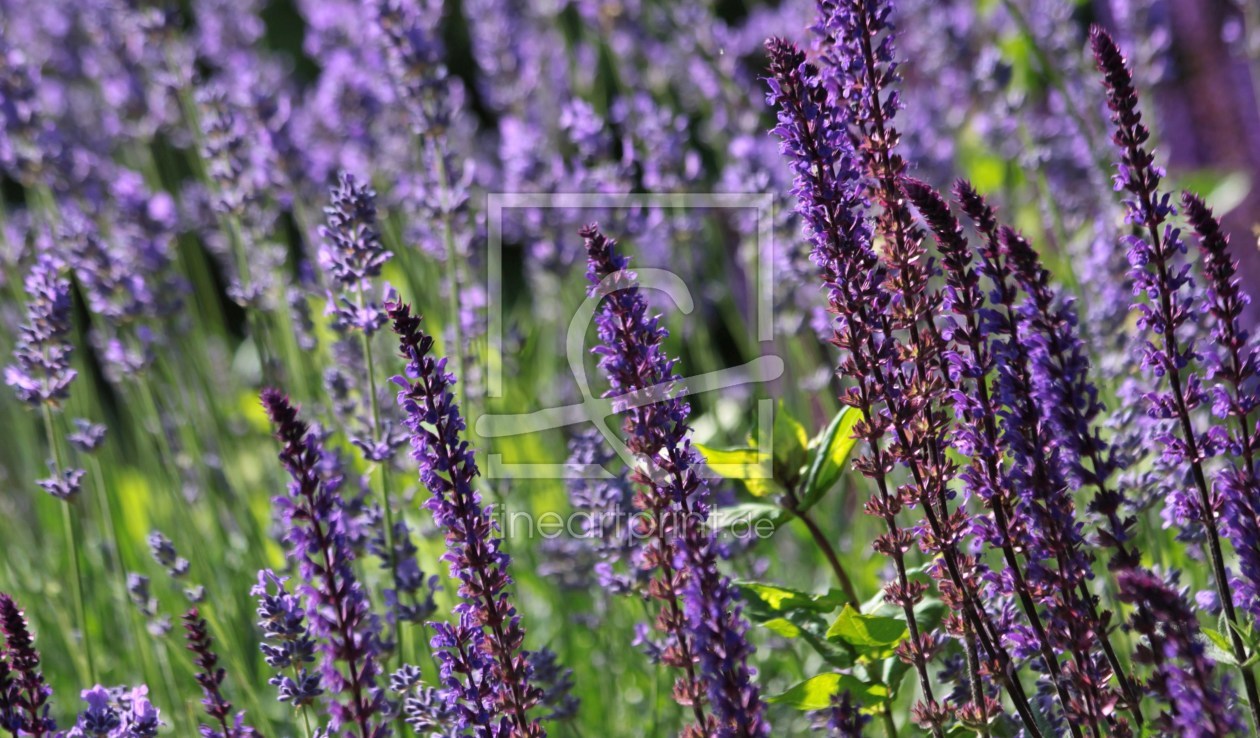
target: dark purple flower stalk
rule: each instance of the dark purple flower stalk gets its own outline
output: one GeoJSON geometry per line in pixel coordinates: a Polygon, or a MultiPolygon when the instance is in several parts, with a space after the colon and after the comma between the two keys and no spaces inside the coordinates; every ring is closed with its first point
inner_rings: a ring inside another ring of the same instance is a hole
{"type": "Polygon", "coordinates": [[[420,328],[421,319],[395,297],[384,304],[399,340],[400,354],[407,361],[406,375],[392,378],[399,387],[398,401],[412,435],[413,454],[419,464],[421,480],[432,495],[425,504],[446,534],[446,553],[441,557],[450,564],[451,575],[460,581],[461,603],[454,609],[460,624],[434,639],[443,646],[443,669],[462,670],[469,682],[451,684],[452,689],[469,689],[476,692],[474,705],[485,705],[470,679],[477,669],[467,661],[481,650],[488,659],[488,680],[494,685],[492,704],[496,713],[511,721],[510,731],[492,730],[489,722],[472,724],[489,730],[488,734],[530,738],[545,736],[545,730],[527,714],[542,694],[530,679],[530,668],[522,646],[525,634],[508,590],[513,581],[508,571],[510,557],[501,550],[502,542],[489,508],[483,505],[473,482],[478,473],[472,449],[460,436],[465,426],[453,393],[456,378],[446,371],[446,361],[432,356],[433,339],[420,328]],[[482,633],[485,642],[472,652],[463,653],[463,646],[478,636],[467,631],[482,633]]]}
{"type": "MultiPolygon", "coordinates": [[[[1107,567],[1112,570],[1134,569],[1140,565],[1140,552],[1130,544],[1135,518],[1120,509],[1128,504],[1122,490],[1109,481],[1121,463],[1099,432],[1095,422],[1104,409],[1089,375],[1090,364],[1084,343],[1077,334],[1077,317],[1070,298],[1060,298],[1050,284],[1050,275],[1029,242],[1006,230],[1002,239],[1015,279],[1028,297],[1020,311],[1026,326],[1026,341],[1032,393],[1039,409],[1051,457],[1060,467],[1059,474],[1074,488],[1092,486],[1096,490],[1089,510],[1102,519],[1097,540],[1098,544],[1113,551],[1107,567]]],[[[1086,562],[1077,585],[1095,635],[1106,654],[1131,710],[1140,723],[1139,696],[1114,652],[1086,580],[1091,575],[1086,562]]],[[[1084,540],[1075,540],[1072,545],[1089,558],[1084,540]]],[[[1064,516],[1064,523],[1075,522],[1071,516],[1064,516]]],[[[1064,504],[1070,507],[1071,499],[1065,499],[1064,504]]]]}
{"type": "Polygon", "coordinates": [[[1233,581],[1238,605],[1255,616],[1260,616],[1260,470],[1257,466],[1257,452],[1260,441],[1260,429],[1252,425],[1251,415],[1260,405],[1255,383],[1260,360],[1260,351],[1245,326],[1243,314],[1251,298],[1242,289],[1237,275],[1238,263],[1229,252],[1229,237],[1221,229],[1220,222],[1202,200],[1186,191],[1182,199],[1187,218],[1196,231],[1207,289],[1207,299],[1212,318],[1213,349],[1206,358],[1213,366],[1212,378],[1213,414],[1234,427],[1230,432],[1229,451],[1237,457],[1236,462],[1217,473],[1215,483],[1223,499],[1222,529],[1238,553],[1241,577],[1233,581]]]}
{"type": "MultiPolygon", "coordinates": [[[[1032,585],[1041,592],[1047,616],[1047,634],[1054,651],[1070,658],[1061,668],[1071,696],[1063,705],[1068,726],[1089,725],[1095,733],[1107,720],[1118,698],[1107,686],[1111,675],[1111,664],[1100,661],[1093,650],[1106,635],[1086,585],[1092,574],[1092,557],[1075,516],[1075,503],[1052,437],[1054,428],[1042,412],[1041,389],[1036,383],[1036,352],[1044,339],[1031,324],[1027,302],[1017,305],[1005,304],[1004,330],[1009,334],[998,378],[999,396],[1005,405],[1003,429],[1012,458],[1009,480],[1020,496],[1015,511],[1028,535],[1025,570],[1032,585]]],[[[1035,271],[1036,254],[1029,243],[1016,231],[1002,226],[997,236],[1003,258],[1017,281],[1035,271]]]]}
{"type": "Polygon", "coordinates": [[[1169,706],[1161,718],[1162,728],[1175,735],[1198,737],[1242,735],[1246,726],[1232,708],[1233,697],[1226,678],[1215,676],[1215,665],[1205,652],[1205,647],[1199,636],[1198,621],[1180,593],[1149,571],[1133,569],[1118,572],[1118,582],[1122,601],[1136,606],[1131,620],[1132,628],[1146,640],[1139,646],[1134,660],[1154,666],[1156,672],[1148,682],[1149,689],[1169,706]]]}
{"type": "Polygon", "coordinates": [[[650,461],[652,469],[635,469],[631,478],[641,485],[638,506],[651,512],[655,548],[645,559],[660,572],[650,589],[665,603],[659,621],[676,640],[677,660],[687,672],[685,690],[703,682],[712,712],[707,723],[697,708],[697,724],[688,729],[724,737],[769,736],[762,703],[748,660],[753,652],[745,637],[746,626],[733,587],[717,568],[718,555],[713,534],[703,526],[710,510],[709,489],[696,470],[704,463],[691,445],[688,426],[689,404],[667,394],[681,379],[674,371],[676,361],[666,355],[661,344],[667,333],[650,311],[615,241],[606,238],[594,224],[580,230],[588,256],[588,296],[602,301],[595,319],[601,345],[594,350],[611,387],[605,396],[613,398],[613,410],[623,414],[628,448],[637,455],[650,461]],[[626,407],[626,396],[660,393],[664,389],[666,397],[641,407],[626,407]],[[691,678],[689,655],[699,661],[699,681],[691,678]],[[685,616],[686,629],[679,633],[678,614],[685,616]],[[679,593],[683,611],[678,611],[679,593]]]}
{"type": "Polygon", "coordinates": [[[1108,566],[1114,570],[1138,566],[1140,553],[1125,544],[1132,538],[1133,516],[1122,517],[1122,508],[1126,503],[1123,491],[1110,485],[1109,480],[1118,468],[1118,461],[1096,427],[1096,420],[1105,410],[1098,397],[1098,391],[1089,377],[1090,363],[1084,343],[1077,334],[1077,317],[1071,297],[1059,297],[1050,283],[1051,276],[1030,244],[1016,235],[1003,243],[1010,248],[1009,259],[1015,279],[1029,298],[1021,310],[1027,325],[1027,341],[1034,398],[1044,419],[1046,435],[1061,467],[1061,474],[1073,488],[1094,487],[1095,491],[1090,510],[1104,520],[1097,542],[1114,551],[1108,566]]]}
{"type": "Polygon", "coordinates": [[[205,712],[219,726],[200,725],[203,738],[262,738],[260,734],[252,727],[244,724],[244,712],[237,713],[230,724],[229,719],[232,715],[232,706],[222,693],[221,688],[225,675],[224,669],[218,666],[218,657],[213,648],[213,641],[208,631],[206,621],[201,617],[197,608],[192,608],[183,615],[188,650],[194,653],[194,664],[200,671],[194,675],[203,692],[202,706],[205,712]]]}
{"type": "MultiPolygon", "coordinates": [[[[1015,556],[1007,557],[1011,580],[1001,586],[1019,597],[1033,631],[1009,634],[1019,652],[1040,654],[1067,718],[1065,729],[1078,733],[1077,724],[1092,725],[1095,731],[1114,720],[1110,709],[1118,700],[1106,685],[1114,668],[1126,695],[1134,694],[1105,635],[1105,630],[1086,583],[1091,574],[1072,500],[1052,446],[1045,439],[1047,425],[1036,399],[1029,345],[1037,340],[1018,298],[1015,274],[1030,271],[1028,258],[1036,259],[1030,245],[1013,231],[999,227],[994,210],[965,182],[958,182],[956,197],[981,234],[980,273],[990,280],[992,308],[984,310],[984,330],[989,337],[997,375],[994,392],[996,418],[1000,420],[1000,443],[1012,460],[1003,473],[1003,513],[1008,532],[981,530],[982,537],[1014,546],[1026,562],[1021,566],[1015,556]],[[1044,608],[1044,617],[1031,613],[1030,600],[1044,608]],[[1108,658],[1105,664],[1093,652],[1099,644],[1108,658]],[[1060,654],[1069,658],[1066,664],[1059,663],[1060,654]]],[[[1136,720],[1141,720],[1140,710],[1130,704],[1136,720]]],[[[1119,721],[1109,729],[1126,730],[1119,721]]]]}
{"type": "Polygon", "coordinates": [[[1007,352],[993,329],[1000,327],[1003,317],[986,308],[980,282],[981,273],[1000,279],[994,291],[998,302],[1014,300],[1014,291],[1004,278],[1009,272],[995,238],[996,220],[993,213],[965,182],[958,182],[958,197],[976,220],[987,241],[981,248],[981,272],[972,267],[973,254],[960,226],[942,197],[929,186],[916,180],[904,180],[903,188],[934,233],[943,258],[946,285],[945,304],[955,316],[945,329],[960,349],[945,355],[954,378],[951,398],[954,408],[962,413],[963,421],[955,427],[954,447],[971,461],[961,475],[965,488],[978,497],[990,512],[990,518],[975,521],[976,532],[986,543],[1001,550],[1009,579],[997,588],[1013,591],[1032,630],[1027,650],[1040,653],[1064,705],[1072,701],[1062,681],[1059,659],[1048,637],[1033,591],[1024,573],[1019,551],[1028,551],[1028,531],[1021,522],[1007,477],[1004,458],[1005,442],[996,425],[1000,412],[987,380],[995,369],[995,357],[1007,352]]]}
{"type": "Polygon", "coordinates": [[[21,716],[18,710],[16,702],[18,696],[13,674],[10,668],[9,659],[4,649],[0,647],[0,729],[16,734],[21,723],[21,716]]]}
{"type": "MultiPolygon", "coordinates": [[[[884,0],[824,0],[819,3],[819,19],[815,27],[829,95],[847,102],[847,114],[841,124],[854,144],[863,170],[866,197],[857,212],[864,215],[868,201],[880,205],[874,225],[884,244],[880,258],[886,269],[883,286],[889,297],[888,308],[878,314],[881,329],[899,350],[892,352],[897,361],[872,364],[896,441],[888,446],[891,457],[910,470],[914,482],[903,491],[908,503],[920,505],[926,525],[920,525],[920,546],[928,556],[941,555],[931,572],[956,617],[950,617],[947,630],[960,639],[965,629],[963,621],[970,618],[978,643],[1009,691],[1026,727],[1035,731],[1033,716],[992,617],[979,594],[981,568],[977,559],[959,549],[962,535],[970,526],[965,509],[960,505],[951,514],[948,503],[954,494],[948,485],[957,470],[946,454],[947,392],[952,379],[943,356],[950,349],[933,320],[943,298],[929,283],[939,270],[923,249],[923,231],[916,226],[900,185],[907,164],[896,149],[900,136],[892,121],[900,105],[890,1],[884,0]]],[[[923,715],[944,715],[942,710],[924,709],[923,715]]]]}
{"type": "Polygon", "coordinates": [[[40,253],[25,278],[25,290],[28,298],[26,320],[20,327],[14,354],[15,363],[6,366],[4,371],[5,383],[12,387],[21,401],[36,408],[45,405],[57,407],[68,397],[68,389],[78,373],[69,365],[73,347],[68,338],[71,330],[71,313],[70,281],[61,276],[60,264],[49,253],[40,253]]]}
{"type": "Polygon", "coordinates": [[[319,674],[308,671],[306,665],[314,661],[316,645],[306,624],[306,611],[300,599],[289,592],[286,586],[287,578],[279,576],[270,570],[259,570],[257,583],[249,593],[258,598],[257,615],[264,642],[259,646],[267,665],[278,672],[267,682],[278,688],[278,701],[290,703],[297,710],[311,704],[324,692],[319,674]]]}
{"type": "MultiPolygon", "coordinates": [[[[852,378],[856,385],[841,393],[840,401],[861,411],[863,418],[854,431],[867,445],[867,451],[854,466],[876,484],[878,493],[867,501],[865,511],[884,520],[889,531],[875,540],[875,550],[892,558],[898,577],[884,589],[887,600],[903,609],[911,633],[901,657],[915,666],[927,705],[935,702],[927,669],[927,660],[936,647],[930,635],[921,633],[913,609],[926,592],[926,583],[909,580],[904,555],[914,539],[896,521],[904,503],[887,480],[895,464],[884,449],[889,422],[877,409],[881,390],[873,365],[890,360],[895,347],[881,329],[880,317],[890,300],[883,287],[885,270],[870,245],[871,236],[868,224],[857,215],[862,202],[856,157],[843,124],[843,114],[828,95],[818,69],[805,61],[805,55],[787,40],[771,39],[765,44],[770,58],[768,103],[778,107],[778,125],[774,132],[781,140],[781,150],[795,171],[793,193],[813,247],[811,257],[820,270],[834,317],[832,343],[844,352],[837,374],[852,378]]],[[[938,724],[932,731],[939,737],[944,733],[938,724]]]]}
{"type": "MultiPolygon", "coordinates": [[[[1149,336],[1142,353],[1142,366],[1161,378],[1166,376],[1170,390],[1148,392],[1149,414],[1160,419],[1176,420],[1178,430],[1157,438],[1164,446],[1164,458],[1172,464],[1189,467],[1197,499],[1186,491],[1178,492],[1177,507],[1187,512],[1203,526],[1214,575],[1237,663],[1246,664],[1247,652],[1240,635],[1234,597],[1222,553],[1217,519],[1221,506],[1220,494],[1209,487],[1203,461],[1217,451],[1219,437],[1197,432],[1191,412],[1209,399],[1192,364],[1199,356],[1192,341],[1182,331],[1192,311],[1195,292],[1188,265],[1178,264],[1187,249],[1169,220],[1176,213],[1169,196],[1158,189],[1164,172],[1154,164],[1154,154],[1145,146],[1151,136],[1138,108],[1138,97],[1125,58],[1107,33],[1096,26],[1090,34],[1094,55],[1105,85],[1114,129],[1113,140],[1121,156],[1115,187],[1129,191],[1127,221],[1142,232],[1130,239],[1129,258],[1136,290],[1144,292],[1149,301],[1137,304],[1140,326],[1149,336]]],[[[1239,667],[1255,726],[1260,724],[1260,691],[1251,668],[1239,667]]]]}
{"type": "Polygon", "coordinates": [[[320,436],[298,417],[296,408],[276,389],[264,389],[260,398],[283,446],[279,457],[292,479],[287,495],[273,499],[280,513],[290,557],[296,561],[303,583],[298,592],[306,601],[307,615],[322,652],[321,670],[324,686],[332,693],[342,696],[331,703],[332,729],[351,724],[353,738],[387,738],[391,733],[384,693],[375,682],[380,672],[377,657],[380,648],[378,628],[370,612],[366,596],[352,569],[353,556],[344,529],[340,494],[341,476],[327,477],[324,472],[324,451],[320,436]]]}
{"type": "Polygon", "coordinates": [[[34,645],[24,614],[13,599],[7,594],[0,592],[0,632],[4,634],[6,647],[5,656],[11,676],[10,688],[7,701],[17,726],[16,734],[24,734],[36,738],[54,734],[58,728],[49,713],[49,700],[53,692],[45,681],[40,668],[40,656],[34,645]]]}

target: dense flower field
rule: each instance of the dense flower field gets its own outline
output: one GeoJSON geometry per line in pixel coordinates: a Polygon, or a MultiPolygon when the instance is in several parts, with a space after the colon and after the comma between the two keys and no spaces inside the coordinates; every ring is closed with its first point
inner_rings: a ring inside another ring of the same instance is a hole
{"type": "Polygon", "coordinates": [[[1026,736],[1234,736],[1260,731],[1260,358],[1249,294],[1260,287],[1249,152],[1260,70],[1260,12],[1223,0],[685,0],[0,0],[0,696],[0,733],[32,738],[506,736],[1026,736]]]}

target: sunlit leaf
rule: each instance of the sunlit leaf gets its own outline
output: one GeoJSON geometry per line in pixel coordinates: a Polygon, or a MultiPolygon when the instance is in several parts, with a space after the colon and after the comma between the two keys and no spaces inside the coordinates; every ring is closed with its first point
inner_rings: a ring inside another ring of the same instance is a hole
{"type": "Polygon", "coordinates": [[[835,673],[825,673],[799,683],[780,694],[768,698],[768,702],[788,705],[802,711],[811,711],[825,709],[830,705],[833,697],[847,691],[857,701],[864,706],[872,706],[880,704],[886,699],[888,692],[883,685],[864,683],[852,675],[835,673]]]}
{"type": "Polygon", "coordinates": [[[808,471],[805,478],[800,506],[802,510],[807,510],[819,501],[832,486],[844,471],[845,464],[856,442],[853,431],[861,415],[856,409],[846,407],[839,412],[822,432],[811,442],[812,454],[808,471]]]}

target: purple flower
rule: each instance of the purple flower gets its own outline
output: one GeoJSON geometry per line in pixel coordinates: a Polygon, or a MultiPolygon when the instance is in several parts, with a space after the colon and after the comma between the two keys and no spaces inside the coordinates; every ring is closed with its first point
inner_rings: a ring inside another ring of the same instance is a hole
{"type": "Polygon", "coordinates": [[[297,593],[305,600],[309,622],[322,654],[321,667],[323,686],[335,697],[331,704],[332,730],[348,725],[354,738],[386,738],[391,735],[384,692],[375,682],[380,673],[377,657],[380,649],[378,625],[371,613],[365,593],[352,570],[353,557],[344,528],[342,502],[339,492],[341,475],[329,475],[321,436],[299,418],[296,409],[280,391],[266,388],[260,398],[283,446],[279,457],[292,479],[287,495],[272,499],[280,514],[289,556],[296,562],[302,583],[297,593]]]}
{"type": "Polygon", "coordinates": [[[753,651],[745,636],[746,626],[732,584],[717,570],[718,553],[712,532],[703,525],[710,510],[709,488],[697,471],[703,462],[691,444],[688,425],[689,404],[671,395],[681,379],[674,371],[676,362],[662,351],[665,330],[652,315],[615,241],[606,238],[594,224],[581,229],[588,258],[588,296],[601,302],[595,320],[601,344],[593,350],[609,383],[613,410],[623,415],[627,447],[648,462],[648,468],[635,469],[630,478],[642,486],[637,504],[651,514],[647,521],[653,537],[643,560],[658,571],[650,590],[665,608],[658,620],[671,642],[666,662],[685,671],[674,691],[679,702],[692,699],[696,728],[726,738],[770,735],[759,692],[748,661],[753,651]],[[634,408],[627,399],[636,396],[658,399],[634,408]],[[707,719],[702,708],[705,696],[713,713],[707,719]],[[699,663],[699,680],[692,681],[693,661],[699,663]]]}
{"type": "Polygon", "coordinates": [[[1233,696],[1225,678],[1215,676],[1215,664],[1207,657],[1196,617],[1187,605],[1183,595],[1154,574],[1141,570],[1127,570],[1117,573],[1121,600],[1137,607],[1131,618],[1132,628],[1144,638],[1135,655],[1135,660],[1152,665],[1156,671],[1148,683],[1149,689],[1169,707],[1161,717],[1165,729],[1172,734],[1195,737],[1224,736],[1245,733],[1245,726],[1232,708],[1233,696]]]}
{"type": "Polygon", "coordinates": [[[793,193],[811,245],[811,258],[819,270],[833,315],[830,341],[843,352],[837,374],[852,378],[853,384],[842,392],[839,401],[862,412],[862,421],[854,432],[868,447],[854,467],[874,482],[878,492],[866,502],[865,511],[884,520],[888,532],[876,538],[873,549],[892,558],[898,576],[884,588],[887,601],[902,608],[911,632],[902,656],[915,666],[926,702],[934,702],[926,661],[935,648],[930,636],[921,637],[913,609],[928,589],[924,582],[908,578],[904,555],[913,542],[911,532],[902,528],[896,519],[905,504],[888,479],[895,466],[885,447],[890,421],[879,410],[882,390],[876,367],[893,360],[897,346],[883,328],[883,314],[892,301],[884,286],[887,271],[873,250],[871,228],[865,219],[859,158],[848,135],[845,112],[828,92],[819,69],[806,61],[805,54],[785,39],[771,39],[765,44],[769,55],[768,103],[777,108],[778,125],[773,132],[781,139],[781,151],[795,172],[793,193]]]}
{"type": "Polygon", "coordinates": [[[201,724],[201,732],[204,738],[255,738],[259,735],[255,729],[243,724],[243,712],[237,713],[231,724],[228,719],[232,714],[232,706],[220,690],[226,673],[218,665],[218,657],[213,648],[213,642],[204,619],[200,615],[197,608],[192,608],[183,615],[188,650],[194,653],[194,664],[200,671],[194,675],[203,692],[202,706],[207,716],[217,723],[217,726],[201,724]]]}
{"type": "Polygon", "coordinates": [[[92,453],[99,449],[103,443],[106,435],[107,429],[106,425],[93,423],[89,420],[81,418],[75,418],[73,422],[76,429],[66,436],[67,441],[78,450],[85,453],[92,453]]]}
{"type": "Polygon", "coordinates": [[[249,593],[258,598],[257,615],[264,642],[259,646],[269,667],[278,671],[268,682],[279,689],[278,701],[291,703],[296,709],[311,704],[323,691],[319,674],[308,671],[307,665],[315,660],[315,643],[306,625],[306,610],[298,597],[290,593],[286,586],[287,578],[279,576],[269,569],[258,571],[258,582],[249,593]]]}
{"type": "Polygon", "coordinates": [[[56,723],[50,715],[48,702],[52,691],[45,681],[40,668],[40,656],[34,645],[24,614],[13,599],[7,594],[0,592],[0,632],[4,634],[6,650],[3,654],[12,677],[6,701],[11,718],[16,720],[16,735],[24,734],[37,738],[53,734],[57,731],[56,723]]]}
{"type": "Polygon", "coordinates": [[[13,388],[21,401],[35,407],[46,404],[57,408],[68,396],[68,389],[78,372],[69,366],[73,347],[69,340],[71,325],[70,281],[60,276],[60,265],[49,253],[40,253],[25,279],[25,290],[28,298],[26,320],[18,329],[18,338],[13,353],[15,362],[4,368],[5,383],[13,388]]]}
{"type": "Polygon", "coordinates": [[[159,531],[152,531],[148,538],[148,544],[152,555],[157,562],[167,570],[168,575],[179,578],[187,574],[191,563],[186,559],[180,557],[171,540],[159,531]]]}
{"type": "Polygon", "coordinates": [[[353,175],[342,171],[331,195],[331,205],[325,208],[326,224],[318,230],[324,241],[319,253],[320,266],[328,272],[340,294],[330,297],[329,311],[336,315],[340,324],[362,330],[370,336],[387,322],[383,310],[364,299],[373,279],[379,277],[382,266],[393,256],[381,243],[375,202],[376,194],[368,185],[358,185],[353,175]]]}
{"type": "MultiPolygon", "coordinates": [[[[1105,31],[1096,27],[1090,32],[1094,55],[1105,86],[1114,129],[1113,140],[1120,154],[1115,188],[1127,191],[1128,221],[1138,233],[1130,238],[1129,256],[1136,293],[1144,293],[1148,300],[1136,304],[1139,328],[1147,334],[1141,363],[1159,382],[1167,382],[1168,389],[1146,392],[1147,412],[1154,419],[1175,421],[1175,425],[1155,439],[1163,446],[1163,461],[1179,472],[1186,469],[1193,484],[1177,486],[1170,497],[1171,510],[1183,525],[1192,520],[1201,524],[1235,659],[1246,662],[1246,648],[1237,630],[1239,625],[1231,583],[1223,556],[1218,519],[1224,506],[1223,492],[1239,500],[1252,497],[1245,485],[1232,485],[1227,475],[1224,484],[1210,488],[1204,462],[1229,447],[1229,432],[1219,425],[1204,432],[1196,428],[1195,412],[1201,405],[1222,405],[1219,391],[1214,402],[1204,384],[1205,375],[1196,364],[1204,359],[1188,332],[1197,305],[1204,302],[1209,312],[1215,311],[1217,338],[1237,333],[1230,315],[1234,307],[1219,302],[1229,291],[1229,270],[1216,255],[1224,245],[1200,207],[1194,222],[1213,243],[1207,249],[1208,296],[1197,289],[1190,275],[1191,265],[1185,262],[1186,247],[1170,220],[1176,213],[1168,194],[1159,190],[1163,174],[1147,145],[1150,135],[1139,110],[1132,75],[1121,52],[1105,31]]],[[[1260,721],[1260,689],[1250,668],[1240,669],[1253,721],[1260,721]]],[[[1250,545],[1245,517],[1241,522],[1244,545],[1250,545]]],[[[1238,338],[1226,338],[1225,349],[1238,338]]],[[[1252,512],[1244,507],[1240,512],[1245,516],[1252,512]]],[[[1244,472],[1254,475],[1254,466],[1244,472]]]]}
{"type": "Polygon", "coordinates": [[[419,317],[411,314],[410,307],[393,298],[385,306],[399,340],[400,355],[407,360],[406,375],[392,378],[399,387],[398,403],[406,415],[421,480],[432,495],[425,504],[446,536],[446,550],[442,558],[449,563],[452,577],[459,579],[462,602],[455,607],[458,625],[440,631],[434,640],[442,649],[444,679],[455,694],[465,689],[465,711],[475,726],[490,729],[498,714],[511,724],[511,735],[521,738],[546,735],[542,727],[528,716],[529,709],[538,703],[542,691],[530,681],[530,667],[523,649],[524,631],[508,590],[512,582],[508,569],[510,563],[489,508],[483,505],[474,483],[478,471],[471,447],[460,437],[465,426],[453,393],[456,378],[446,371],[446,361],[432,356],[433,339],[421,330],[419,317]],[[470,643],[485,641],[482,647],[494,690],[492,702],[486,703],[479,687],[470,682],[478,668],[470,660],[479,656],[466,650],[470,643]],[[456,671],[470,681],[459,686],[456,671]],[[486,709],[487,704],[494,706],[492,715],[486,709]]]}
{"type": "Polygon", "coordinates": [[[88,708],[81,712],[74,727],[65,734],[66,738],[153,738],[162,724],[159,717],[159,712],[148,699],[148,689],[144,685],[129,690],[119,689],[109,690],[99,684],[81,692],[82,699],[88,703],[88,708]]]}
{"type": "Polygon", "coordinates": [[[849,692],[846,691],[833,697],[831,707],[825,711],[826,719],[825,727],[828,738],[862,738],[864,731],[864,726],[869,722],[870,718],[860,712],[849,692]]]}
{"type": "Polygon", "coordinates": [[[428,736],[435,738],[457,738],[464,734],[458,725],[457,711],[451,707],[442,691],[424,684],[420,669],[406,663],[390,677],[391,691],[402,698],[402,714],[404,719],[417,735],[428,736]]]}
{"type": "Polygon", "coordinates": [[[1257,453],[1260,448],[1260,429],[1251,421],[1251,415],[1260,405],[1255,382],[1260,361],[1260,351],[1247,328],[1243,314],[1251,298],[1242,289],[1237,275],[1238,265],[1229,250],[1229,238],[1221,229],[1219,221],[1201,199],[1187,192],[1182,199],[1188,219],[1196,231],[1207,289],[1206,298],[1212,318],[1212,346],[1205,359],[1212,368],[1212,414],[1230,425],[1229,451],[1237,460],[1217,474],[1215,485],[1224,502],[1224,513],[1221,517],[1222,529],[1238,553],[1242,578],[1235,580],[1237,604],[1255,615],[1260,615],[1260,471],[1257,465],[1257,453]]]}

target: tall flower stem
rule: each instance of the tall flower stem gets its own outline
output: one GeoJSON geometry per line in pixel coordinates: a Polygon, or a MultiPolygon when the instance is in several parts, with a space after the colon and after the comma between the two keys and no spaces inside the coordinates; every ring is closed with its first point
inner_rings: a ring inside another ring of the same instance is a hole
{"type": "Polygon", "coordinates": [[[1184,248],[1170,227],[1165,237],[1165,222],[1175,212],[1158,190],[1163,171],[1154,166],[1154,155],[1144,147],[1151,134],[1142,121],[1132,77],[1122,53],[1106,32],[1096,26],[1091,33],[1091,41],[1099,70],[1103,75],[1115,130],[1113,139],[1123,158],[1117,180],[1135,199],[1129,202],[1129,221],[1138,228],[1147,242],[1139,240],[1132,247],[1130,258],[1154,305],[1146,307],[1145,320],[1153,325],[1161,343],[1147,360],[1158,365],[1169,379],[1171,406],[1198,499],[1199,512],[1222,610],[1228,623],[1229,640],[1246,692],[1254,730],[1260,731],[1260,693],[1253,670],[1247,665],[1248,652],[1239,632],[1240,625],[1223,556],[1214,502],[1203,465],[1203,452],[1196,432],[1182,374],[1192,350],[1179,339],[1176,331],[1186,320],[1185,306],[1173,301],[1178,289],[1186,284],[1187,277],[1179,272],[1174,278],[1174,255],[1184,248]]]}
{"type": "MultiPolygon", "coordinates": [[[[87,679],[89,683],[96,683],[96,672],[92,639],[88,633],[79,541],[74,518],[74,513],[71,509],[73,499],[59,500],[63,525],[63,532],[72,565],[73,577],[71,584],[80,639],[86,664],[87,679]]],[[[54,417],[49,405],[45,403],[42,407],[44,424],[50,448],[54,461],[54,474],[59,480],[64,469],[63,454],[54,424],[54,417]]]]}
{"type": "Polygon", "coordinates": [[[799,499],[794,489],[789,489],[785,509],[801,520],[809,532],[815,543],[822,552],[833,572],[841,588],[854,610],[860,612],[861,602],[851,579],[842,564],[834,548],[824,532],[813,518],[808,511],[799,509],[799,499]]]}

